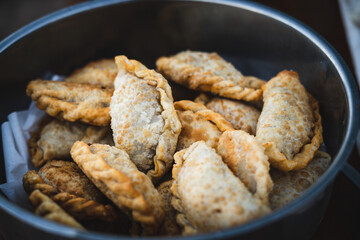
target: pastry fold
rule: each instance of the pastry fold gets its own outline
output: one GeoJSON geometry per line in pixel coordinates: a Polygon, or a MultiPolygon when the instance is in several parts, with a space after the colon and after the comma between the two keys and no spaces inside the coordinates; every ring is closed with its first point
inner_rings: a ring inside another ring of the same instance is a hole
{"type": "Polygon", "coordinates": [[[115,80],[115,91],[110,105],[111,123],[114,138],[115,146],[126,151],[129,155],[131,159],[141,171],[146,172],[148,176],[154,180],[160,178],[171,168],[172,164],[178,136],[181,130],[181,125],[173,105],[173,99],[171,89],[166,79],[160,74],[147,68],[139,62],[135,60],[130,60],[123,56],[117,56],[115,60],[118,67],[118,74],[115,80]]]}
{"type": "Polygon", "coordinates": [[[157,233],[163,221],[164,215],[163,208],[164,204],[160,195],[153,185],[150,179],[143,173],[139,171],[131,160],[126,152],[115,147],[111,147],[107,145],[98,144],[88,145],[84,142],[76,141],[71,150],[71,155],[74,160],[81,169],[97,187],[101,191],[118,207],[126,213],[132,216],[135,221],[140,222],[144,229],[143,232],[144,235],[152,235],[157,233]]]}
{"type": "Polygon", "coordinates": [[[172,201],[173,206],[179,213],[177,217],[177,223],[184,227],[183,234],[193,234],[203,232],[207,232],[232,227],[247,222],[264,215],[270,212],[269,207],[256,197],[251,194],[241,180],[235,176],[223,161],[221,157],[210,147],[202,141],[193,144],[188,148],[178,152],[174,156],[175,160],[175,164],[172,172],[174,181],[171,188],[174,197],[172,201]]]}
{"type": "Polygon", "coordinates": [[[97,126],[107,126],[110,122],[109,106],[113,90],[111,89],[103,89],[102,87],[89,84],[85,84],[59,81],[49,81],[38,79],[30,82],[27,87],[26,92],[36,104],[39,109],[44,110],[51,116],[71,122],[79,121],[97,126]]]}
{"type": "Polygon", "coordinates": [[[210,92],[217,95],[237,100],[254,101],[261,99],[262,91],[261,86],[266,82],[255,77],[249,76],[243,76],[233,65],[222,58],[216,53],[211,53],[192,51],[184,51],[170,57],[162,57],[158,59],[156,63],[158,71],[162,73],[168,79],[192,89],[206,92],[210,92]]]}
{"type": "Polygon", "coordinates": [[[265,148],[266,153],[272,166],[283,171],[298,170],[306,167],[323,141],[322,132],[321,118],[317,101],[307,92],[300,82],[298,74],[292,71],[282,71],[263,86],[263,90],[264,106],[259,118],[256,133],[256,138],[265,148]]]}

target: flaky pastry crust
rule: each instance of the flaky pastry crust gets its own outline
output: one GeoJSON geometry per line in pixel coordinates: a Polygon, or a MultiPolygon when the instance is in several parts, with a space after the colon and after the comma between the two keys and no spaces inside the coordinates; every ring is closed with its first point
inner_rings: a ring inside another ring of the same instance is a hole
{"type": "Polygon", "coordinates": [[[276,169],[271,169],[270,173],[272,178],[274,182],[274,186],[272,191],[270,194],[270,204],[272,209],[274,210],[284,206],[299,196],[307,189],[316,182],[331,164],[331,156],[326,153],[318,150],[315,154],[314,159],[303,169],[297,171],[285,172],[279,171],[276,169]]]}
{"type": "Polygon", "coordinates": [[[161,177],[171,168],[172,164],[178,136],[181,130],[181,125],[174,108],[171,89],[166,79],[160,74],[147,68],[139,62],[135,60],[130,60],[125,56],[117,56],[115,60],[118,67],[118,74],[115,81],[115,90],[110,107],[111,121],[115,144],[118,148],[123,149],[128,153],[131,159],[141,171],[146,172],[148,176],[155,180],[161,177]]]}
{"type": "Polygon", "coordinates": [[[262,216],[270,212],[269,207],[250,193],[240,179],[236,177],[226,165],[218,154],[210,147],[202,141],[193,144],[188,148],[177,152],[174,157],[175,163],[172,173],[174,181],[171,188],[174,197],[172,201],[173,206],[179,213],[177,217],[178,224],[184,227],[183,234],[193,234],[201,232],[207,232],[226,228],[238,225],[262,216]]]}
{"type": "Polygon", "coordinates": [[[85,230],[84,227],[73,218],[69,215],[60,207],[57,204],[44,194],[39,191],[40,190],[36,190],[30,194],[29,200],[35,209],[35,214],[36,214],[46,219],[60,223],[69,226],[83,230],[85,230]]]}
{"type": "Polygon", "coordinates": [[[254,196],[260,198],[265,204],[269,204],[268,198],[269,194],[273,187],[273,183],[269,173],[270,165],[268,161],[268,157],[266,156],[264,147],[256,141],[255,137],[241,130],[226,130],[221,136],[217,147],[217,151],[227,165],[232,171],[245,185],[254,196]]]}
{"type": "Polygon", "coordinates": [[[219,139],[222,132],[228,129],[233,129],[232,125],[225,118],[219,114],[211,110],[207,109],[204,105],[187,100],[183,100],[174,103],[174,106],[177,111],[178,116],[182,125],[182,130],[179,136],[177,147],[177,150],[181,150],[188,147],[195,142],[201,140],[206,142],[210,147],[216,148],[219,139]]]}
{"type": "Polygon", "coordinates": [[[71,150],[71,155],[74,160],[82,170],[97,187],[116,205],[125,212],[130,214],[135,220],[141,223],[144,229],[143,235],[152,235],[157,233],[162,223],[164,217],[163,208],[163,202],[159,194],[148,177],[137,169],[135,165],[130,159],[126,152],[115,147],[111,147],[107,145],[95,144],[89,146],[84,142],[76,141],[71,150]]]}
{"type": "Polygon", "coordinates": [[[89,84],[55,81],[47,81],[38,79],[30,82],[27,87],[26,92],[36,104],[39,109],[44,110],[51,116],[66,120],[71,122],[78,121],[98,126],[107,126],[110,122],[109,106],[113,90],[111,89],[103,89],[102,87],[89,84]]]}
{"type": "Polygon", "coordinates": [[[114,88],[114,81],[118,71],[115,63],[113,59],[102,59],[88,63],[86,66],[76,70],[68,77],[63,81],[70,82],[81,83],[85,83],[95,85],[97,85],[109,88],[114,88]]]}
{"type": "Polygon", "coordinates": [[[298,170],[306,167],[323,141],[322,132],[321,118],[317,101],[310,95],[300,83],[298,73],[291,71],[282,71],[263,86],[264,94],[264,106],[258,121],[256,138],[265,148],[266,153],[272,166],[282,171],[298,170]]]}
{"type": "Polygon", "coordinates": [[[221,58],[217,53],[210,53],[191,51],[184,51],[170,57],[162,57],[158,59],[156,63],[158,71],[162,73],[166,78],[185,86],[191,89],[208,92],[218,95],[238,100],[253,101],[261,99],[262,91],[261,86],[266,82],[255,77],[249,76],[244,76],[230,63],[221,58]]]}

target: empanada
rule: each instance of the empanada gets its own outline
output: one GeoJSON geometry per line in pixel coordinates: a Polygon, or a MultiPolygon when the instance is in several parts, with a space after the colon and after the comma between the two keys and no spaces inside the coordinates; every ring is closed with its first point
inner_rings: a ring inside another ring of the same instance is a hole
{"type": "Polygon", "coordinates": [[[123,56],[117,56],[115,59],[119,71],[115,81],[115,91],[110,105],[111,125],[113,131],[115,146],[126,151],[129,155],[131,159],[141,171],[145,172],[153,179],[157,179],[161,177],[171,168],[172,164],[178,136],[181,130],[181,125],[174,108],[171,89],[166,79],[160,74],[147,68],[139,62],[135,60],[130,60],[123,56]]]}
{"type": "Polygon", "coordinates": [[[60,207],[57,204],[44,194],[39,191],[40,190],[36,190],[30,194],[29,200],[35,209],[35,214],[36,214],[46,219],[60,223],[69,226],[80,229],[85,230],[84,227],[73,218],[69,215],[60,207]]]}
{"type": "Polygon", "coordinates": [[[79,123],[73,123],[54,119],[40,129],[39,133],[33,133],[29,141],[29,148],[32,162],[37,168],[42,166],[47,161],[55,159],[70,159],[70,150],[73,143],[78,140],[82,140],[88,143],[102,143],[112,145],[114,145],[112,138],[112,133],[110,127],[99,127],[91,126],[79,123]]]}
{"type": "Polygon", "coordinates": [[[315,183],[326,170],[331,163],[331,156],[326,153],[318,150],[315,154],[314,158],[305,168],[298,171],[284,172],[279,171],[276,169],[271,169],[270,173],[274,183],[273,191],[270,194],[270,203],[272,209],[277,209],[283,206],[292,201],[299,196],[308,188],[315,183]]]}
{"type": "Polygon", "coordinates": [[[168,79],[192,89],[211,93],[225,97],[238,100],[252,101],[259,100],[262,94],[261,86],[266,82],[264,81],[252,76],[244,76],[230,63],[221,58],[217,53],[211,53],[192,51],[184,51],[170,57],[162,57],[158,59],[156,63],[158,71],[162,73],[168,79]]]}
{"type": "Polygon", "coordinates": [[[174,196],[172,203],[174,207],[179,213],[177,220],[180,225],[184,227],[183,234],[193,234],[201,232],[207,232],[232,227],[247,222],[264,215],[270,212],[269,207],[256,197],[250,193],[240,179],[236,177],[226,165],[218,154],[210,147],[202,141],[193,144],[188,148],[176,153],[174,157],[175,163],[172,173],[174,181],[171,189],[174,196]]]}
{"type": "Polygon", "coordinates": [[[26,91],[27,95],[31,97],[33,101],[36,101],[36,104],[39,109],[44,110],[51,116],[66,120],[72,122],[79,121],[97,126],[105,126],[109,125],[110,121],[109,107],[112,94],[113,94],[113,89],[104,89],[100,86],[91,85],[91,84],[56,81],[47,81],[38,79],[30,82],[27,87],[26,91]]]}
{"type": "Polygon", "coordinates": [[[245,185],[254,196],[259,198],[266,204],[268,204],[268,196],[273,187],[273,183],[270,176],[269,169],[270,169],[268,159],[264,152],[265,150],[263,146],[256,141],[255,137],[241,130],[227,130],[221,135],[217,149],[218,153],[224,161],[237,177],[239,177],[245,185]]]}
{"type": "Polygon", "coordinates": [[[76,70],[68,77],[63,81],[69,82],[82,83],[86,83],[100,86],[110,88],[114,88],[114,81],[117,74],[117,68],[114,59],[103,59],[91,62],[82,68],[76,70]]]}
{"type": "Polygon", "coordinates": [[[146,175],[138,170],[125,151],[107,145],[95,144],[89,146],[84,142],[76,141],[71,150],[71,155],[74,160],[82,170],[99,189],[116,205],[126,213],[132,216],[134,220],[140,222],[144,228],[143,235],[152,235],[157,233],[163,221],[164,215],[163,208],[164,206],[163,201],[158,191],[156,190],[151,181],[146,175]]]}
{"type": "Polygon", "coordinates": [[[258,121],[256,134],[256,138],[265,148],[271,165],[276,168],[283,171],[298,170],[306,167],[313,157],[322,142],[322,130],[321,119],[317,102],[305,89],[300,83],[298,73],[284,70],[263,86],[264,106],[258,121]]]}
{"type": "Polygon", "coordinates": [[[257,123],[260,113],[257,109],[251,106],[241,102],[237,101],[220,98],[208,99],[205,94],[200,94],[195,100],[195,101],[203,104],[209,109],[222,115],[228,121],[233,125],[234,129],[238,130],[242,130],[247,132],[255,136],[257,123]]]}
{"type": "Polygon", "coordinates": [[[188,147],[195,142],[202,140],[206,142],[210,147],[216,148],[219,139],[222,132],[228,129],[233,129],[232,125],[225,118],[219,114],[211,110],[207,109],[204,105],[187,100],[183,100],[174,103],[174,106],[177,111],[177,113],[182,125],[182,129],[178,140],[177,149],[178,151],[188,147]]]}
{"type": "Polygon", "coordinates": [[[163,208],[165,215],[163,224],[160,231],[160,235],[169,236],[178,235],[181,233],[180,228],[177,223],[176,220],[176,216],[177,212],[176,211],[171,204],[172,196],[172,194],[170,188],[172,184],[173,180],[168,180],[170,181],[163,182],[157,189],[162,198],[164,202],[164,208],[163,208]]]}

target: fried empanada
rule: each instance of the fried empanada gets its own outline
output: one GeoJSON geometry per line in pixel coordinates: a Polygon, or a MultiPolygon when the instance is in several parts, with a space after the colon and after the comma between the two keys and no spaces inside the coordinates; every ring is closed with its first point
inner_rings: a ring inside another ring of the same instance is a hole
{"type": "Polygon", "coordinates": [[[30,194],[29,200],[35,209],[35,214],[36,214],[46,219],[60,223],[69,226],[83,230],[85,230],[83,226],[79,223],[72,217],[69,215],[60,207],[57,204],[44,194],[39,191],[40,190],[36,190],[30,194]]]}
{"type": "Polygon", "coordinates": [[[299,196],[308,188],[315,183],[331,164],[331,156],[326,153],[318,150],[315,154],[314,158],[305,168],[298,171],[284,172],[279,171],[276,169],[271,169],[270,173],[274,183],[273,191],[270,194],[270,204],[272,209],[277,209],[283,206],[292,201],[299,196]]]}
{"type": "Polygon", "coordinates": [[[204,105],[187,100],[183,100],[174,103],[174,106],[177,111],[178,116],[182,125],[182,129],[178,139],[177,148],[178,151],[188,147],[195,142],[202,140],[206,142],[210,147],[216,148],[219,139],[222,132],[228,129],[233,129],[232,125],[225,118],[219,114],[211,110],[207,109],[204,105]]]}
{"type": "Polygon", "coordinates": [[[42,166],[47,161],[55,159],[70,159],[70,151],[73,143],[78,140],[82,140],[88,143],[102,143],[112,145],[114,145],[112,138],[112,133],[110,127],[101,127],[89,126],[84,124],[61,121],[54,119],[40,129],[40,133],[33,133],[29,141],[29,148],[32,162],[37,168],[42,166]]]}
{"type": "Polygon", "coordinates": [[[86,83],[94,85],[99,85],[103,87],[110,88],[114,88],[114,81],[118,71],[115,63],[113,59],[103,59],[91,62],[82,68],[76,70],[68,77],[63,81],[69,82],[82,83],[86,83]]]}
{"type": "Polygon", "coordinates": [[[158,59],[156,63],[158,71],[162,73],[168,79],[192,89],[211,93],[225,97],[238,100],[253,101],[259,100],[262,95],[261,86],[266,82],[255,77],[249,76],[243,76],[233,65],[222,58],[216,53],[211,53],[192,51],[184,51],[170,57],[162,57],[158,59]]]}
{"type": "Polygon", "coordinates": [[[157,189],[162,198],[164,202],[164,208],[163,208],[165,215],[163,224],[160,231],[160,235],[168,236],[179,235],[181,232],[180,228],[177,223],[176,220],[176,216],[177,212],[176,211],[171,204],[172,194],[170,188],[172,184],[173,180],[168,180],[170,181],[163,182],[157,189]]]}
{"type": "Polygon", "coordinates": [[[84,142],[76,141],[71,150],[71,155],[74,160],[82,170],[99,189],[116,205],[126,213],[132,216],[134,220],[140,222],[144,228],[143,235],[152,235],[157,233],[163,221],[164,215],[163,209],[164,205],[163,201],[158,191],[156,190],[151,181],[146,175],[138,170],[125,151],[107,145],[95,144],[89,146],[84,142]]]}
{"type": "Polygon", "coordinates": [[[109,222],[114,222],[118,217],[117,211],[110,205],[105,203],[105,197],[96,188],[93,184],[81,171],[74,163],[62,161],[50,161],[39,171],[43,178],[39,174],[32,170],[26,173],[23,178],[23,185],[26,192],[30,194],[33,190],[39,190],[58,204],[67,212],[72,216],[81,221],[88,220],[99,220],[109,222]]]}
{"type": "Polygon", "coordinates": [[[259,199],[251,194],[239,178],[236,177],[226,165],[217,153],[202,140],[193,144],[188,148],[176,153],[174,157],[175,163],[172,171],[174,181],[171,188],[174,197],[172,201],[173,206],[179,213],[177,217],[178,223],[184,227],[183,234],[192,234],[202,232],[206,232],[228,228],[247,222],[264,215],[270,212],[270,208],[259,199]]]}
{"type": "Polygon", "coordinates": [[[161,177],[171,168],[172,164],[178,136],[181,130],[181,125],[173,105],[173,100],[170,86],[165,78],[160,74],[147,68],[139,62],[135,60],[130,60],[123,56],[117,56],[115,59],[119,71],[115,81],[115,91],[110,105],[111,125],[113,131],[115,146],[126,151],[139,170],[147,173],[153,180],[161,177]]]}
{"type": "Polygon", "coordinates": [[[256,133],[256,138],[265,148],[266,153],[272,166],[283,171],[298,170],[306,167],[313,157],[322,142],[322,130],[321,119],[317,102],[305,89],[300,83],[298,73],[291,71],[282,71],[263,86],[264,96],[264,106],[259,118],[256,133]]]}
{"type": "Polygon", "coordinates": [[[113,89],[104,89],[100,86],[91,85],[91,84],[56,81],[47,81],[38,79],[30,82],[27,87],[26,91],[27,95],[31,97],[33,101],[36,101],[36,104],[39,109],[44,110],[51,116],[66,120],[72,122],[79,121],[97,126],[105,126],[109,125],[110,121],[109,107],[112,94],[113,94],[113,89]]]}
{"type": "Polygon", "coordinates": [[[228,121],[233,125],[234,129],[238,130],[242,130],[247,132],[255,136],[257,123],[260,113],[257,109],[251,106],[241,102],[237,101],[220,98],[208,99],[205,94],[200,94],[195,100],[195,101],[203,104],[209,109],[222,115],[228,121]]]}
{"type": "Polygon", "coordinates": [[[217,149],[218,153],[233,172],[245,185],[254,196],[259,198],[266,204],[268,204],[268,199],[269,193],[272,189],[273,185],[269,172],[270,167],[269,165],[268,158],[264,152],[265,150],[263,146],[256,141],[255,137],[241,130],[227,130],[221,135],[217,149]]]}

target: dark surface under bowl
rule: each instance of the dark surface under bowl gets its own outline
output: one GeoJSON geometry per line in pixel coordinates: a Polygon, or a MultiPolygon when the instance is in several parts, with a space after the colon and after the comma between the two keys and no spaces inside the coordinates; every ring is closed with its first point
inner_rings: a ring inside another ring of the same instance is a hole
{"type": "MultiPolygon", "coordinates": [[[[142,62],[150,68],[154,68],[155,61],[159,56],[172,54],[185,49],[205,51],[215,51],[231,62],[246,75],[254,75],[264,79],[269,79],[283,69],[294,70],[298,72],[305,87],[319,102],[323,121],[325,143],[334,160],[333,164],[317,183],[291,204],[263,218],[238,227],[210,234],[200,235],[192,238],[229,238],[241,235],[244,239],[258,239],[275,237],[281,239],[305,239],[310,238],[320,222],[324,214],[331,190],[331,184],[335,176],[348,157],[354,143],[359,119],[359,102],[357,88],[351,75],[340,56],[322,39],[309,29],[298,22],[281,13],[254,3],[246,2],[172,1],[97,1],[83,4],[60,11],[43,18],[23,28],[0,43],[1,94],[7,95],[9,104],[3,104],[1,113],[25,109],[31,100],[24,95],[27,82],[48,72],[66,75],[76,68],[91,60],[123,54],[142,62]]],[[[59,239],[67,238],[104,239],[104,235],[80,232],[42,219],[16,206],[0,195],[0,226],[8,239],[59,239]]],[[[4,121],[6,116],[2,115],[0,120],[4,121]]],[[[174,94],[179,99],[183,96],[174,94]]]]}

